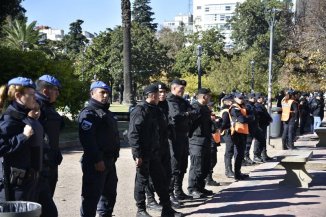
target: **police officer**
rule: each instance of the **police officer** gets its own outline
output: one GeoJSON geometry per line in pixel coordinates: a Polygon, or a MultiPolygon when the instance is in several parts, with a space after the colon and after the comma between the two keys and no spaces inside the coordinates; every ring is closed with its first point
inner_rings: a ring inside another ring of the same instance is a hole
{"type": "Polygon", "coordinates": [[[303,135],[305,131],[305,128],[306,124],[310,117],[309,118],[310,110],[308,100],[308,98],[309,94],[305,93],[300,97],[299,102],[299,106],[300,124],[300,135],[303,135]]]}
{"type": "Polygon", "coordinates": [[[253,160],[258,163],[262,163],[264,162],[261,155],[261,150],[265,147],[266,150],[266,137],[263,132],[261,128],[259,126],[259,119],[257,110],[255,105],[256,101],[255,94],[251,93],[252,94],[248,94],[248,102],[246,106],[248,113],[248,118],[249,122],[248,123],[249,129],[249,133],[247,137],[247,142],[245,154],[245,161],[249,162],[250,163],[249,153],[250,147],[252,143],[253,138],[258,141],[259,147],[258,145],[254,146],[254,156],[253,160]]]}
{"type": "Polygon", "coordinates": [[[292,90],[288,90],[285,96],[282,101],[282,111],[281,120],[283,123],[283,128],[282,141],[283,149],[294,149],[294,132],[295,124],[297,120],[298,111],[297,106],[294,100],[293,99],[293,92],[292,90]]]}
{"type": "Polygon", "coordinates": [[[235,159],[234,174],[235,172],[234,178],[237,180],[243,180],[250,177],[246,174],[241,173],[241,168],[242,162],[244,158],[244,154],[246,143],[246,138],[249,133],[248,121],[249,123],[247,111],[244,104],[244,98],[242,94],[240,93],[235,93],[234,95],[234,99],[235,103],[231,105],[230,110],[229,108],[231,123],[232,121],[231,128],[231,139],[235,146],[235,159]]]}
{"type": "Polygon", "coordinates": [[[235,150],[234,144],[232,141],[230,127],[231,129],[231,123],[229,111],[230,106],[233,104],[233,95],[229,94],[222,98],[223,107],[222,108],[221,115],[222,119],[221,128],[221,135],[222,135],[225,142],[226,147],[225,148],[224,160],[225,168],[225,175],[229,178],[234,178],[234,173],[232,170],[232,159],[234,155],[234,148],[235,150]]]}
{"type": "MultiPolygon", "coordinates": [[[[267,134],[267,129],[268,125],[272,122],[272,119],[267,110],[265,106],[265,99],[263,95],[259,93],[257,93],[256,96],[256,101],[255,106],[257,114],[258,123],[259,127],[262,131],[264,137],[266,138],[267,134]]],[[[265,162],[273,159],[267,155],[266,141],[261,144],[258,139],[256,139],[254,145],[256,151],[257,149],[256,155],[261,157],[261,159],[264,163],[265,162]]]]}
{"type": "Polygon", "coordinates": [[[60,165],[62,161],[62,156],[61,152],[59,148],[59,137],[60,131],[64,125],[63,119],[55,109],[54,105],[59,95],[60,81],[54,77],[50,75],[42,75],[36,82],[36,98],[41,107],[41,115],[39,119],[44,129],[44,139],[47,144],[49,144],[49,149],[45,151],[47,160],[45,162],[45,166],[47,170],[47,173],[42,175],[46,176],[50,186],[52,197],[53,197],[55,191],[56,185],[58,178],[58,165],[60,165]]]}
{"type": "Polygon", "coordinates": [[[199,198],[203,196],[213,195],[213,192],[205,189],[205,179],[209,173],[210,165],[210,149],[212,133],[215,131],[211,117],[211,111],[207,105],[211,98],[211,90],[204,88],[198,89],[197,101],[193,104],[193,108],[197,110],[198,114],[199,114],[197,118],[193,120],[189,135],[189,141],[190,161],[189,178],[188,187],[189,195],[195,198],[199,198]]]}
{"type": "Polygon", "coordinates": [[[42,217],[47,216],[55,217],[58,216],[56,207],[51,197],[50,190],[47,182],[44,182],[40,174],[43,162],[42,148],[43,144],[43,129],[32,114],[31,110],[36,108],[37,104],[35,100],[35,85],[30,78],[18,77],[10,80],[6,86],[1,87],[0,92],[0,106],[2,109],[5,104],[9,105],[3,113],[0,119],[0,155],[3,156],[3,162],[4,172],[3,176],[5,181],[5,196],[7,201],[22,201],[20,200],[39,202],[42,206],[42,217]],[[29,113],[34,118],[28,117],[29,113]]]}
{"type": "Polygon", "coordinates": [[[174,198],[174,197],[178,200],[191,199],[191,197],[185,194],[182,188],[182,184],[184,176],[187,170],[188,161],[189,145],[188,136],[192,119],[196,118],[198,116],[198,112],[192,108],[188,101],[183,98],[184,91],[187,83],[183,80],[176,79],[171,82],[171,93],[168,95],[167,100],[169,108],[169,119],[172,133],[170,134],[169,141],[171,149],[171,154],[172,176],[171,184],[170,189],[171,197],[174,198]],[[174,194],[172,193],[174,189],[174,194]]]}
{"type": "Polygon", "coordinates": [[[111,217],[116,200],[117,191],[116,193],[118,179],[117,176],[115,163],[119,155],[120,145],[119,134],[116,120],[112,113],[108,110],[109,106],[109,93],[111,90],[108,85],[101,81],[94,81],[90,87],[90,99],[87,107],[84,108],[79,115],[78,119],[79,125],[79,138],[84,150],[84,153],[81,160],[83,175],[82,184],[82,201],[80,213],[82,217],[95,217],[97,211],[101,217],[111,217]]]}
{"type": "Polygon", "coordinates": [[[160,140],[158,109],[157,105],[159,101],[159,94],[157,85],[153,84],[144,89],[144,94],[146,98],[144,102],[136,106],[130,115],[130,121],[128,135],[129,143],[132,148],[132,153],[136,166],[136,173],[134,195],[136,201],[136,205],[138,209],[136,215],[137,217],[144,216],[148,217],[149,215],[146,210],[145,201],[145,189],[148,184],[149,176],[151,177],[156,191],[159,196],[163,208],[162,209],[161,216],[181,216],[183,215],[172,209],[169,197],[168,188],[169,184],[162,164],[160,140]]]}

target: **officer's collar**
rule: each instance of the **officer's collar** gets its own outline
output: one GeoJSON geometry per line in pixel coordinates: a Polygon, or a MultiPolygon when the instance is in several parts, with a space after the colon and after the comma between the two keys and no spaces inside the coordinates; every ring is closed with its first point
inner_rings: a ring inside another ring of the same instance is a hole
{"type": "Polygon", "coordinates": [[[16,119],[20,119],[19,120],[26,118],[28,113],[31,110],[25,107],[26,106],[21,105],[15,101],[10,104],[5,112],[5,114],[6,114],[16,119]]]}
{"type": "Polygon", "coordinates": [[[91,106],[97,109],[101,109],[105,110],[105,111],[109,109],[110,105],[111,104],[104,104],[92,98],[90,99],[89,100],[89,106],[91,106]]]}
{"type": "Polygon", "coordinates": [[[42,101],[42,103],[49,104],[50,104],[50,100],[49,97],[46,96],[39,92],[35,92],[37,93],[35,95],[38,101],[42,101]]]}

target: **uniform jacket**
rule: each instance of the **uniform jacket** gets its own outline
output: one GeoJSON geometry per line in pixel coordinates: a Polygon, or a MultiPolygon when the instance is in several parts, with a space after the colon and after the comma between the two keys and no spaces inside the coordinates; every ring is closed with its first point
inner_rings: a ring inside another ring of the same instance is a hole
{"type": "Polygon", "coordinates": [[[78,119],[79,127],[79,137],[82,147],[83,145],[84,152],[82,161],[88,161],[86,162],[96,163],[103,160],[111,158],[115,158],[115,159],[119,157],[120,143],[119,134],[117,125],[117,121],[114,116],[113,113],[108,110],[109,105],[105,105],[93,99],[90,99],[87,107],[84,108],[79,115],[78,119]]]}

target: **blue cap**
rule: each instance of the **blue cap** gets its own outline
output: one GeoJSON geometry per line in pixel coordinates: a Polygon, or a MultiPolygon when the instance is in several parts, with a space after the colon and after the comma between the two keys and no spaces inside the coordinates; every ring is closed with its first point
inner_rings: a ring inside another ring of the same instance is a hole
{"type": "Polygon", "coordinates": [[[50,75],[42,75],[42,76],[38,78],[38,80],[47,82],[48,83],[59,88],[61,87],[61,85],[59,81],[59,80],[54,77],[50,75]]]}
{"type": "Polygon", "coordinates": [[[107,84],[102,81],[96,81],[92,83],[90,87],[90,91],[94,89],[95,88],[100,88],[104,89],[108,91],[111,91],[111,89],[107,84]]]}
{"type": "Polygon", "coordinates": [[[35,85],[33,81],[31,80],[33,79],[22,77],[18,77],[14,78],[8,81],[8,86],[13,85],[21,85],[19,86],[34,88],[35,90],[35,85]]]}

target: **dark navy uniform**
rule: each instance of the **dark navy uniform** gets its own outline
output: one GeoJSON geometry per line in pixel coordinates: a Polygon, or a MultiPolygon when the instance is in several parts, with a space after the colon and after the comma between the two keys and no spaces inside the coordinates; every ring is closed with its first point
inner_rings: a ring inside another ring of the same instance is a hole
{"type": "Polygon", "coordinates": [[[171,133],[169,139],[171,154],[172,178],[171,180],[170,193],[174,190],[177,197],[184,194],[182,187],[182,183],[184,175],[187,170],[189,149],[189,145],[188,136],[192,119],[197,118],[198,114],[191,106],[188,101],[181,97],[171,94],[169,94],[167,98],[169,109],[169,124],[171,127],[171,133]]]}
{"type": "Polygon", "coordinates": [[[0,120],[0,155],[3,156],[3,162],[5,171],[6,187],[6,199],[13,201],[21,200],[39,202],[42,206],[42,216],[49,216],[54,217],[58,216],[57,210],[51,196],[48,184],[39,175],[42,169],[43,159],[43,128],[37,121],[27,117],[29,110],[22,105],[15,102],[12,102],[4,113],[0,120]],[[29,125],[33,128],[34,134],[28,139],[23,133],[25,125],[29,125]]]}
{"type": "Polygon", "coordinates": [[[205,179],[209,173],[211,160],[210,162],[211,141],[212,133],[214,130],[213,123],[211,119],[211,111],[207,105],[203,105],[198,102],[196,102],[191,106],[198,111],[198,118],[194,120],[191,128],[189,138],[189,142],[190,160],[191,164],[189,172],[189,182],[188,191],[191,193],[196,191],[200,193],[204,193],[205,187],[205,179]]]}
{"type": "Polygon", "coordinates": [[[157,106],[146,102],[143,102],[135,107],[130,116],[130,121],[128,134],[129,142],[132,148],[132,154],[134,159],[138,158],[142,158],[142,164],[137,168],[136,173],[134,196],[138,210],[138,212],[142,212],[146,210],[145,201],[145,189],[148,184],[149,176],[151,177],[156,191],[159,196],[164,210],[164,206],[170,206],[170,203],[168,191],[168,181],[162,164],[161,157],[160,133],[159,130],[159,120],[158,116],[159,112],[157,106]]]}
{"type": "Polygon", "coordinates": [[[55,191],[56,185],[58,178],[58,167],[61,163],[63,158],[61,152],[59,148],[59,138],[60,132],[64,125],[63,119],[55,109],[54,104],[49,102],[49,98],[44,95],[40,93],[36,93],[37,100],[40,105],[41,109],[41,115],[39,120],[42,125],[44,129],[44,137],[45,143],[47,143],[49,148],[45,150],[45,152],[47,159],[44,166],[47,171],[44,175],[47,179],[49,183],[52,194],[52,198],[55,191]]]}
{"type": "Polygon", "coordinates": [[[79,123],[79,138],[84,150],[84,153],[81,160],[83,175],[82,182],[82,197],[81,216],[86,217],[94,217],[96,214],[96,210],[102,216],[111,216],[115,205],[117,192],[116,193],[118,179],[117,176],[115,163],[119,155],[120,145],[119,135],[117,126],[117,122],[112,113],[108,109],[109,106],[101,103],[93,99],[90,98],[88,106],[83,109],[79,115],[78,121],[79,123]],[[101,172],[95,170],[95,164],[102,161],[105,163],[105,171],[101,172]]]}

